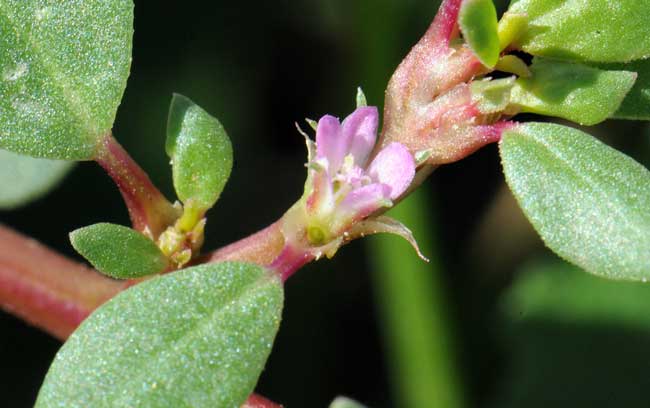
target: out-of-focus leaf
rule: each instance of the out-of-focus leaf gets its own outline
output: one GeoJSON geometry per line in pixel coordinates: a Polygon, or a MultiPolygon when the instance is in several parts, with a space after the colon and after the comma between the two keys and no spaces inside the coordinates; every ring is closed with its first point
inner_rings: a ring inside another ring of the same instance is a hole
{"type": "Polygon", "coordinates": [[[518,273],[518,277],[501,302],[504,325],[498,332],[506,336],[509,353],[505,357],[506,366],[492,403],[488,407],[503,408],[528,407],[532,408],[557,407],[641,408],[647,406],[647,382],[642,374],[650,370],[650,351],[647,346],[650,341],[650,285],[639,283],[608,281],[586,274],[578,268],[556,259],[530,263],[518,273]]]}
{"type": "Polygon", "coordinates": [[[118,225],[106,223],[99,223],[78,229],[70,233],[70,239],[73,247],[97,269],[101,272],[109,276],[120,279],[130,279],[160,273],[168,267],[168,260],[154,242],[140,233],[130,228],[118,225]]]}
{"type": "Polygon", "coordinates": [[[134,286],[108,302],[86,319],[59,351],[47,375],[36,402],[36,407],[95,407],[99,408],[144,407],[212,408],[217,407],[239,407],[252,392],[270,351],[280,322],[283,300],[283,288],[280,279],[263,268],[253,264],[229,263],[206,264],[158,277],[134,286]]]}
{"type": "Polygon", "coordinates": [[[573,1],[561,0],[512,0],[509,12],[528,15],[528,26],[514,43],[532,55],[553,57],[573,61],[616,62],[626,62],[650,56],[650,38],[647,29],[650,18],[650,4],[645,0],[577,0],[573,1]]]}
{"type": "Polygon", "coordinates": [[[366,408],[365,406],[349,398],[345,397],[339,396],[330,404],[329,408],[366,408]]]}
{"type": "Polygon", "coordinates": [[[0,149],[0,209],[12,209],[28,203],[41,197],[58,185],[71,169],[74,163],[71,162],[32,158],[0,149]]]}
{"type": "Polygon", "coordinates": [[[205,210],[211,208],[217,200],[225,185],[230,175],[233,159],[233,155],[231,143],[221,123],[189,99],[176,93],[172,99],[169,114],[166,147],[166,151],[172,160],[173,178],[175,188],[180,199],[185,203],[192,200],[197,207],[205,210]]]}
{"type": "Polygon", "coordinates": [[[650,120],[650,59],[645,59],[628,63],[604,64],[600,67],[610,70],[623,70],[636,72],[638,75],[634,85],[623,101],[621,105],[613,116],[614,118],[638,120],[650,120]]]}
{"type": "Polygon", "coordinates": [[[575,63],[567,63],[540,58],[536,58],[530,68],[532,75],[526,78],[518,78],[511,94],[511,101],[523,111],[564,118],[585,125],[593,125],[603,121],[614,114],[635,82],[636,74],[628,71],[606,71],[575,63]]]}
{"type": "Polygon", "coordinates": [[[82,2],[75,0],[48,1],[36,0],[1,0],[0,8],[0,148],[23,154],[54,159],[87,160],[94,157],[99,139],[111,130],[117,109],[123,94],[130,68],[133,27],[133,4],[131,0],[86,0],[82,2]]]}
{"type": "Polygon", "coordinates": [[[496,9],[492,0],[466,0],[462,2],[458,17],[459,26],[465,40],[482,64],[488,67],[494,67],[498,60],[500,52],[500,46],[498,32],[498,26],[496,9]]]}
{"type": "Polygon", "coordinates": [[[518,125],[504,133],[500,146],[502,162],[507,181],[527,217],[549,247],[564,258],[594,274],[611,279],[641,280],[650,278],[650,180],[650,172],[632,159],[578,130],[554,124],[527,123],[518,125]]]}

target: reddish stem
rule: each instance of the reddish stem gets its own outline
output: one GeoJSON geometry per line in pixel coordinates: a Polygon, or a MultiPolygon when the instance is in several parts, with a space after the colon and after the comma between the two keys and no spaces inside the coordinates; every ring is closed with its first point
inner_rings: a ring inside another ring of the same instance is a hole
{"type": "Polygon", "coordinates": [[[142,232],[148,231],[156,238],[179,217],[178,211],[172,205],[153,184],[147,175],[114,138],[109,132],[105,137],[95,160],[102,166],[117,185],[127,206],[132,223],[134,228],[142,232]]]}
{"type": "Polygon", "coordinates": [[[256,394],[252,394],[244,404],[241,408],[282,408],[282,406],[274,403],[267,399],[261,396],[256,394]]]}
{"type": "Polygon", "coordinates": [[[125,283],[109,279],[82,265],[70,260],[34,241],[0,225],[0,301],[0,307],[38,327],[58,338],[63,340],[97,307],[118,293],[125,287],[125,283]]]}
{"type": "Polygon", "coordinates": [[[265,266],[271,264],[283,250],[285,241],[280,228],[281,221],[277,221],[260,231],[240,240],[219,249],[199,259],[196,263],[203,263],[229,261],[241,261],[250,262],[265,266]]]}

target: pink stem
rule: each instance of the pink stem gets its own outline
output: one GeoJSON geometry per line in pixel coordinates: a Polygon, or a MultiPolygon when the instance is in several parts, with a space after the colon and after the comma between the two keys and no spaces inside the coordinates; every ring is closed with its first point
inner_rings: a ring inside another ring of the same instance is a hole
{"type": "Polygon", "coordinates": [[[170,225],[175,221],[178,216],[177,210],[171,204],[153,184],[147,175],[114,138],[111,134],[107,134],[96,158],[97,163],[103,167],[116,184],[120,191],[127,206],[132,223],[134,228],[142,232],[148,230],[156,238],[170,225]]]}
{"type": "Polygon", "coordinates": [[[38,327],[58,338],[63,340],[97,307],[118,293],[125,287],[125,283],[109,279],[82,265],[64,257],[34,241],[0,225],[0,301],[0,307],[38,327]]]}
{"type": "Polygon", "coordinates": [[[281,278],[283,282],[284,282],[303,266],[314,259],[314,256],[309,253],[297,249],[287,245],[271,264],[270,263],[269,268],[277,273],[281,278]]]}
{"type": "Polygon", "coordinates": [[[262,230],[236,242],[221,248],[198,259],[196,263],[200,263],[219,262],[231,260],[243,261],[255,263],[261,265],[270,265],[282,251],[284,247],[284,237],[280,228],[281,221],[277,221],[262,230]]]}
{"type": "Polygon", "coordinates": [[[267,399],[261,396],[256,394],[252,394],[244,404],[241,408],[282,408],[282,406],[274,403],[267,399]]]}

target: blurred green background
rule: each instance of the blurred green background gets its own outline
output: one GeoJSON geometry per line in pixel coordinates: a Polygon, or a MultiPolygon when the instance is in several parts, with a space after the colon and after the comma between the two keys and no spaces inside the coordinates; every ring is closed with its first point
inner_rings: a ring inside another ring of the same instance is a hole
{"type": "MultiPolygon", "coordinates": [[[[421,262],[410,247],[395,237],[375,237],[346,246],[332,259],[307,266],[288,282],[284,320],[271,357],[258,385],[258,392],[289,407],[325,407],[336,395],[345,394],[373,407],[647,407],[650,382],[650,288],[644,285],[607,282],[590,276],[562,263],[546,250],[521,213],[504,184],[496,146],[488,146],[462,162],[439,168],[419,192],[393,211],[412,228],[431,264],[421,262]]],[[[293,122],[329,114],[343,117],[353,110],[356,86],[362,86],[370,104],[382,105],[384,88],[393,70],[427,27],[437,10],[438,2],[425,0],[314,0],[245,3],[191,0],[170,5],[137,0],[132,73],[113,133],[167,195],[173,198],[169,165],[163,150],[167,110],[172,92],[185,94],[221,120],[232,138],[236,157],[233,174],[218,205],[209,213],[206,249],[219,247],[272,223],[300,196],[305,175],[305,145],[293,122]]],[[[44,198],[16,211],[0,212],[0,221],[78,260],[68,241],[68,231],[100,221],[128,224],[127,212],[114,185],[95,163],[82,163],[67,177],[63,185],[44,198]]],[[[0,390],[6,407],[30,407],[59,342],[3,312],[0,316],[0,390]]],[[[650,137],[643,123],[609,122],[589,131],[647,165],[650,161],[650,137]]]]}

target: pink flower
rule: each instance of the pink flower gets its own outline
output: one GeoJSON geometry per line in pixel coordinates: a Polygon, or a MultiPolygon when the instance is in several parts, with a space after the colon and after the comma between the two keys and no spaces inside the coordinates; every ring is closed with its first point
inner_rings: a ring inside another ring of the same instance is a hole
{"type": "Polygon", "coordinates": [[[416,246],[410,231],[395,221],[377,214],[378,210],[389,207],[408,189],[415,175],[415,161],[408,149],[400,143],[391,143],[371,158],[377,140],[378,112],[376,107],[359,107],[341,123],[336,117],[327,115],[321,118],[316,127],[316,143],[306,137],[309,154],[308,163],[308,175],[303,196],[283,217],[283,230],[286,240],[286,247],[294,252],[297,247],[317,258],[325,254],[331,257],[343,243],[360,236],[380,232],[398,233],[416,246]]]}
{"type": "Polygon", "coordinates": [[[369,157],[376,143],[378,122],[378,112],[376,107],[359,107],[341,123],[337,118],[327,115],[319,120],[316,132],[315,156],[308,162],[309,175],[306,187],[307,196],[306,205],[307,216],[315,221],[311,232],[310,241],[320,241],[320,234],[325,240],[328,236],[339,235],[353,223],[370,215],[381,208],[392,206],[392,202],[406,191],[414,177],[415,171],[414,159],[408,150],[399,143],[391,143],[379,152],[368,165],[369,157]],[[322,235],[313,228],[321,229],[322,235]]]}

